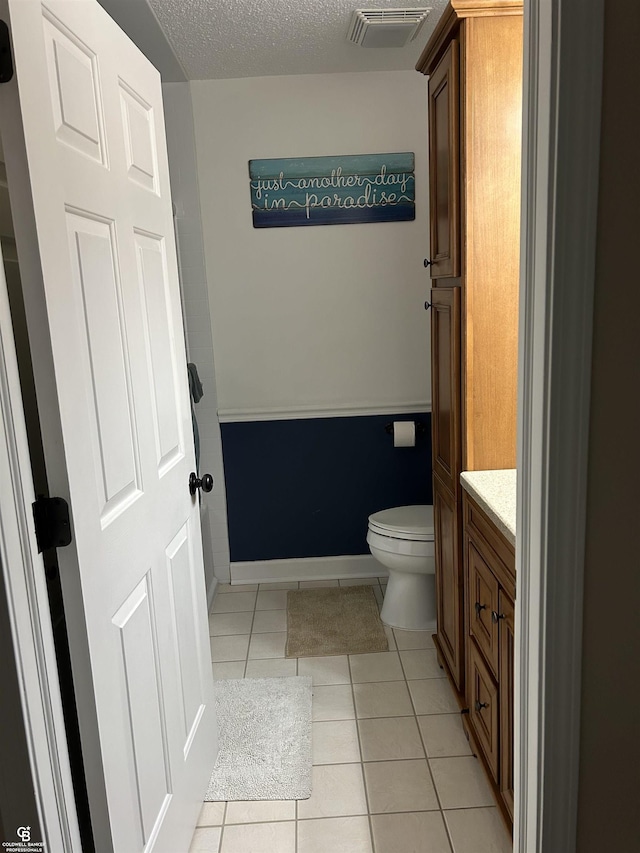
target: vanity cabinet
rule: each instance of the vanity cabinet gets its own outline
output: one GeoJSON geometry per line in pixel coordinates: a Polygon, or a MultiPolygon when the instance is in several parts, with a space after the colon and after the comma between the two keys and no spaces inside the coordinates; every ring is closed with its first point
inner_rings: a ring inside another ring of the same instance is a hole
{"type": "MultiPolygon", "coordinates": [[[[430,233],[428,267],[431,276],[432,390],[432,443],[438,626],[435,641],[440,659],[457,690],[461,707],[467,708],[464,623],[468,613],[464,597],[462,557],[462,505],[459,472],[515,468],[516,455],[517,354],[523,37],[522,26],[522,0],[450,0],[416,67],[428,77],[430,233]]],[[[483,657],[491,677],[497,680],[499,633],[482,636],[483,624],[477,623],[479,653],[489,652],[483,641],[495,643],[489,658],[483,657]]],[[[480,554],[475,563],[481,573],[480,554]]],[[[479,573],[476,583],[488,577],[479,573]]]]}
{"type": "Polygon", "coordinates": [[[514,547],[468,494],[463,493],[464,524],[463,528],[464,596],[467,603],[465,630],[466,666],[466,684],[468,713],[462,716],[470,740],[484,764],[500,805],[508,821],[513,821],[513,730],[514,680],[514,605],[516,586],[514,547]]]}

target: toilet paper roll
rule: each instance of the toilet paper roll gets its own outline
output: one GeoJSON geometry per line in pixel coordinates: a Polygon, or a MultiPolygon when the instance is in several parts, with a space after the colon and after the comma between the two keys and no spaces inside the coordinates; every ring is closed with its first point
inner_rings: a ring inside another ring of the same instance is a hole
{"type": "Polygon", "coordinates": [[[393,433],[394,447],[415,447],[415,435],[416,427],[414,421],[393,421],[393,433]]]}

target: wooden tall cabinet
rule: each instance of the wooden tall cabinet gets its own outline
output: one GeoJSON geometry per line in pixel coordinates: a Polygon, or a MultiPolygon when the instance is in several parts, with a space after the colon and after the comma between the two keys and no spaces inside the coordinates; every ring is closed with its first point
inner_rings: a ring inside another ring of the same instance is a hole
{"type": "Polygon", "coordinates": [[[432,419],[438,620],[437,645],[440,656],[465,703],[464,605],[463,596],[461,471],[514,468],[516,459],[516,409],[522,78],[522,0],[451,0],[416,66],[428,79],[430,235],[430,269],[432,288],[432,419]]]}

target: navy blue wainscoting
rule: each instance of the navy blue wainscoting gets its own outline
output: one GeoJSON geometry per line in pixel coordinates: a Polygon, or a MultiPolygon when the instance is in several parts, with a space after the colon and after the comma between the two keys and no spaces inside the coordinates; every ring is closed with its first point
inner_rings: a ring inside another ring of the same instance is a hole
{"type": "Polygon", "coordinates": [[[395,506],[432,502],[431,414],[397,416],[384,415],[225,423],[221,424],[226,487],[231,558],[233,562],[292,558],[367,554],[369,550],[366,542],[367,518],[372,512],[395,506]],[[393,437],[385,431],[385,425],[395,419],[420,421],[425,427],[414,448],[393,448],[393,437]]]}

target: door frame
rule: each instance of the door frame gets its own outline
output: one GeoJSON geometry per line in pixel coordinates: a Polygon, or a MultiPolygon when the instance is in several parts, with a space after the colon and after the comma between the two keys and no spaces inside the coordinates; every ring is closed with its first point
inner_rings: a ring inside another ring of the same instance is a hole
{"type": "Polygon", "coordinates": [[[515,787],[514,846],[516,853],[539,853],[550,850],[575,851],[579,776],[583,598],[593,303],[601,115],[604,0],[524,0],[524,124],[523,143],[518,408],[518,471],[515,717],[515,787]]]}
{"type": "MultiPolygon", "coordinates": [[[[16,768],[16,774],[31,773],[34,805],[38,813],[43,838],[48,849],[82,853],[68,751],[43,560],[37,549],[31,505],[34,499],[30,459],[8,297],[0,248],[0,452],[3,458],[2,468],[9,468],[0,479],[0,578],[6,598],[18,688],[6,698],[21,711],[30,762],[30,768],[16,768]]],[[[19,825],[4,828],[5,832],[17,831],[19,825]]]]}
{"type": "MultiPolygon", "coordinates": [[[[515,727],[516,733],[514,851],[526,853],[548,850],[575,851],[579,757],[579,731],[582,606],[595,239],[597,215],[597,186],[591,178],[598,173],[604,0],[525,0],[524,133],[519,375],[517,601],[515,727]]],[[[30,623],[14,633],[17,661],[31,655],[34,661],[26,675],[23,706],[27,731],[32,730],[34,715],[54,720],[61,710],[52,699],[59,691],[56,675],[37,651],[45,646],[48,611],[30,597],[29,586],[37,575],[32,550],[25,549],[22,564],[12,566],[24,579],[12,592],[16,606],[28,606],[30,623]]],[[[32,738],[34,778],[44,822],[49,831],[75,822],[73,798],[55,799],[54,788],[39,783],[66,751],[64,731],[45,729],[47,736],[32,738]]],[[[0,489],[4,517],[6,507],[22,519],[22,541],[33,541],[22,483],[28,455],[25,437],[18,442],[13,481],[0,489]]],[[[15,433],[21,429],[14,399],[3,384],[0,403],[3,422],[15,433]]],[[[2,351],[5,361],[15,357],[2,351]]]]}

